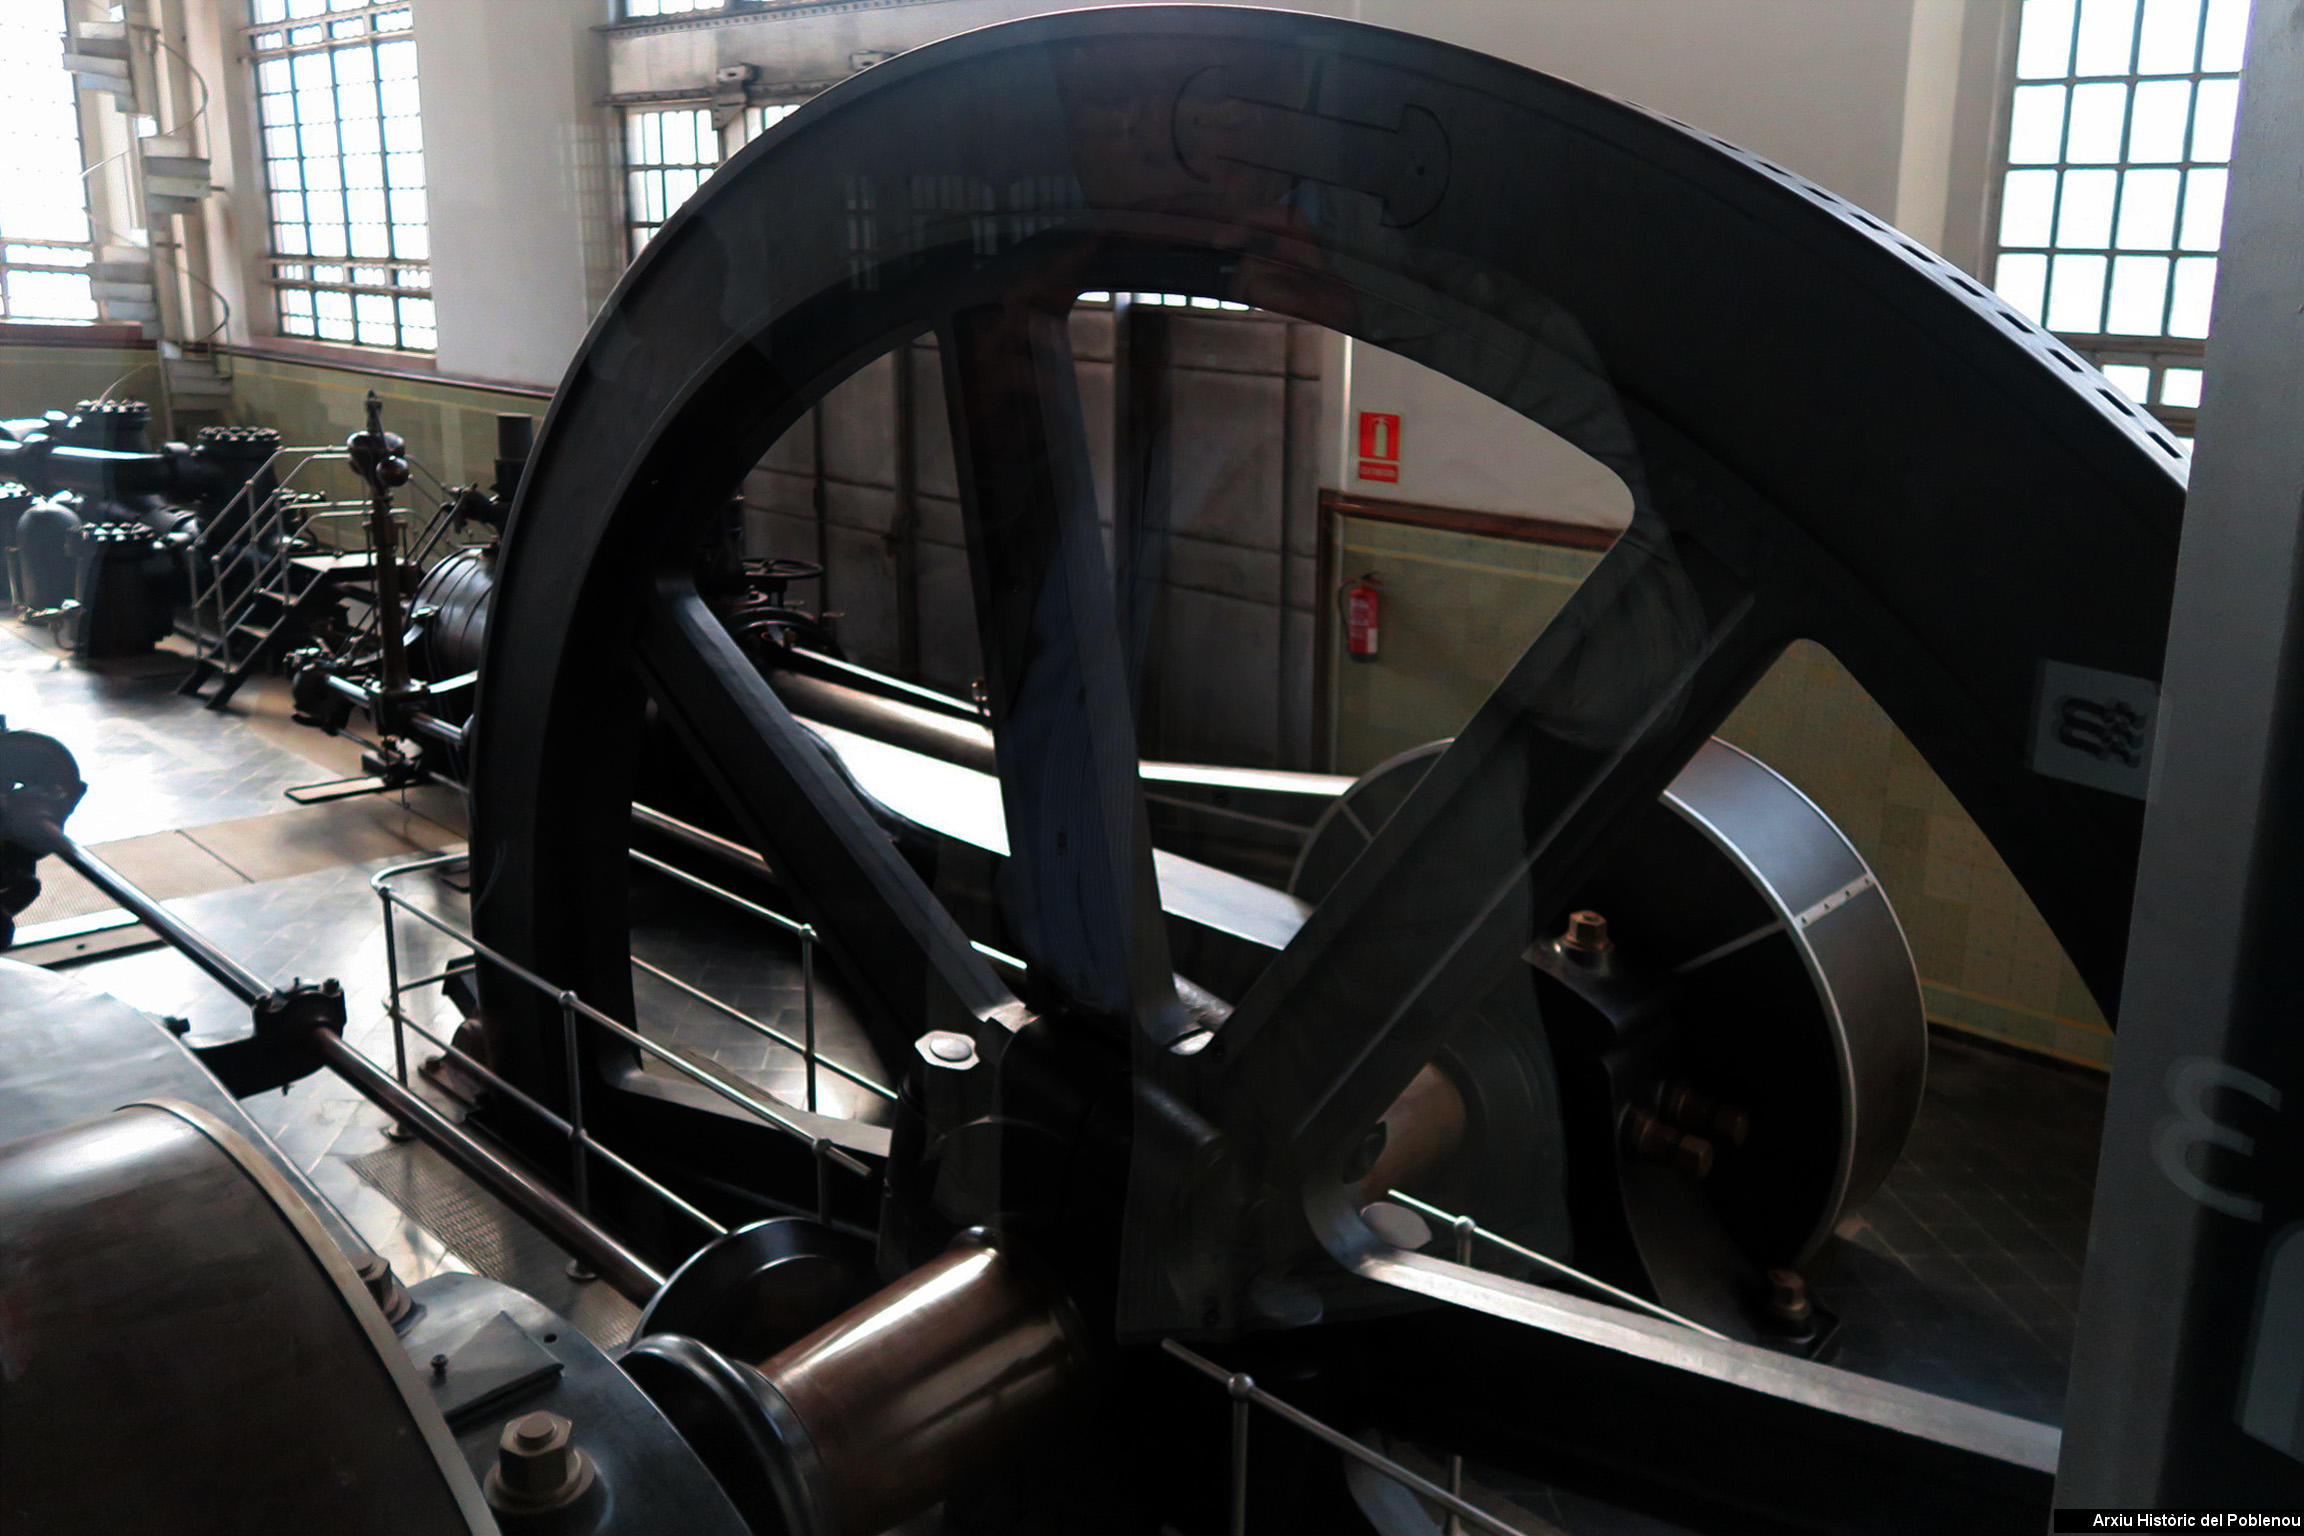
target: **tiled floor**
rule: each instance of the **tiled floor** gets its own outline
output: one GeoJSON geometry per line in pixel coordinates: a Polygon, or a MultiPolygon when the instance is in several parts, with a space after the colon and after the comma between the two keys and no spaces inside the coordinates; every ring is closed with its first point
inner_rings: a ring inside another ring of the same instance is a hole
{"type": "MultiPolygon", "coordinates": [[[[810,1023],[797,940],[755,917],[645,874],[635,884],[634,953],[794,1040],[805,1041],[810,1023]]],[[[644,1032],[705,1056],[792,1104],[806,1105],[805,1059],[781,1045],[644,972],[635,975],[635,1005],[644,1032]]],[[[814,1025],[819,1055],[876,1082],[885,1079],[868,1039],[831,977],[818,977],[814,992],[814,1025]]],[[[828,1115],[882,1125],[888,1118],[888,1100],[821,1066],[816,1083],[818,1108],[828,1115]]]]}
{"type": "Polygon", "coordinates": [[[1836,1363],[2029,1418],[2060,1423],[2107,1086],[2102,1077],[1940,1037],[1935,1041],[1923,1110],[1903,1156],[1877,1194],[1844,1223],[1808,1271],[1815,1293],[1845,1318],[1836,1363]]]}
{"type": "Polygon", "coordinates": [[[281,795],[287,787],[357,772],[357,748],[289,724],[284,687],[258,687],[245,690],[229,712],[210,712],[173,692],[188,663],[170,651],[134,660],[85,666],[51,650],[43,633],[9,621],[0,625],[0,712],[14,729],[38,730],[59,739],[78,756],[89,790],[70,822],[75,839],[90,847],[151,833],[277,813],[290,807],[281,795]]]}

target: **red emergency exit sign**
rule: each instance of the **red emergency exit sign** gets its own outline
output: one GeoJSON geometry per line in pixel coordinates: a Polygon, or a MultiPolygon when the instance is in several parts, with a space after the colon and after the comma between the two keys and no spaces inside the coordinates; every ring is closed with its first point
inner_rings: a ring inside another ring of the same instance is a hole
{"type": "Polygon", "coordinates": [[[1398,483],[1400,475],[1401,420],[1398,414],[1363,412],[1359,415],[1358,446],[1358,478],[1371,482],[1398,483]]]}

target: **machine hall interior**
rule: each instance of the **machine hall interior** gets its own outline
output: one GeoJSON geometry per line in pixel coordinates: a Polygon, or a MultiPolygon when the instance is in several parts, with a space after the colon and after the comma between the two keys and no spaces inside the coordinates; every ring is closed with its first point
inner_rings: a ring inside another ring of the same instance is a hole
{"type": "Polygon", "coordinates": [[[1269,7],[998,0],[8,0],[0,45],[0,1531],[923,1536],[2045,1531],[2157,1513],[2226,1528],[2304,1510],[2304,1150],[2296,601],[2304,519],[2304,19],[2267,0],[1313,0],[1269,7]]]}

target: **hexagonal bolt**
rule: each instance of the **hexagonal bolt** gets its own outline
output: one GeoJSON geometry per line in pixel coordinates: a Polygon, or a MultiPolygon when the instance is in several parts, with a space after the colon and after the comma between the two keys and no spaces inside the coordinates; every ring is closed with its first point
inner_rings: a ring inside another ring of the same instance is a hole
{"type": "Polygon", "coordinates": [[[1627,1148],[1643,1159],[1654,1162],[1669,1162],[1691,1176],[1700,1179],[1708,1177],[1715,1159],[1715,1150],[1711,1142],[1701,1137],[1685,1135],[1657,1116],[1646,1111],[1634,1110],[1625,1117],[1623,1133],[1627,1148]]]}
{"type": "Polygon", "coordinates": [[[583,1496],[597,1476],[593,1461],[572,1442],[572,1423],[561,1415],[540,1411],[520,1416],[506,1423],[499,1439],[499,1460],[485,1478],[484,1490],[491,1507],[506,1513],[531,1513],[564,1508],[583,1496]]]}
{"type": "Polygon", "coordinates": [[[964,1070],[976,1064],[977,1054],[974,1042],[966,1035],[955,1031],[935,1030],[922,1035],[915,1043],[923,1060],[938,1068],[964,1070]]]}
{"type": "Polygon", "coordinates": [[[1774,1318],[1789,1324],[1805,1323],[1813,1314],[1813,1306],[1804,1277],[1794,1270],[1780,1268],[1767,1271],[1766,1278],[1769,1286],[1768,1311],[1774,1318]]]}
{"type": "Polygon", "coordinates": [[[1741,1146],[1750,1132],[1750,1117],[1747,1111],[1737,1106],[1715,1101],[1684,1081],[1666,1083],[1659,1091],[1658,1112],[1682,1131],[1706,1135],[1734,1146],[1741,1146]]]}
{"type": "Polygon", "coordinates": [[[1711,1173],[1715,1157],[1715,1150],[1711,1142],[1701,1137],[1684,1135],[1679,1138],[1673,1153],[1674,1166],[1695,1179],[1702,1180],[1711,1173]]]}
{"type": "Polygon", "coordinates": [[[1560,941],[1564,948],[1578,954],[1595,955],[1613,948],[1607,920],[1603,914],[1592,910],[1579,910],[1569,914],[1567,927],[1560,941]]]}
{"type": "Polygon", "coordinates": [[[1679,1135],[1659,1117],[1645,1111],[1635,1110],[1626,1119],[1624,1127],[1626,1145],[1637,1155],[1650,1161],[1666,1161],[1678,1147],[1679,1135]]]}
{"type": "Polygon", "coordinates": [[[412,1298],[401,1284],[388,1260],[372,1251],[359,1256],[355,1262],[356,1273],[388,1322],[396,1325],[407,1316],[413,1306],[412,1298]]]}

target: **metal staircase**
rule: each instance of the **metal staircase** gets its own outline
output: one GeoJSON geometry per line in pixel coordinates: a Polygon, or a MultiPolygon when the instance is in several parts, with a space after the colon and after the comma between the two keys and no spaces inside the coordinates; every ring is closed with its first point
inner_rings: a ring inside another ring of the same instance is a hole
{"type": "MultiPolygon", "coordinates": [[[[207,525],[186,551],[192,596],[188,619],[177,627],[195,646],[194,665],[176,691],[205,698],[207,708],[222,709],[247,680],[280,656],[337,603],[363,610],[353,627],[353,641],[373,640],[379,613],[374,583],[380,568],[372,551],[340,548],[323,538],[321,528],[334,520],[350,518],[364,544],[371,507],[367,498],[337,499],[295,487],[314,464],[349,463],[342,447],[282,448],[207,525]]],[[[443,506],[397,540],[404,592],[436,557],[454,522],[443,506]]],[[[417,470],[445,504],[450,494],[428,471],[417,470]]]]}

